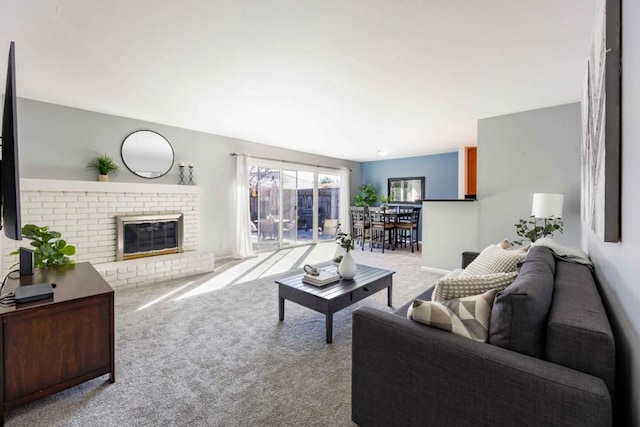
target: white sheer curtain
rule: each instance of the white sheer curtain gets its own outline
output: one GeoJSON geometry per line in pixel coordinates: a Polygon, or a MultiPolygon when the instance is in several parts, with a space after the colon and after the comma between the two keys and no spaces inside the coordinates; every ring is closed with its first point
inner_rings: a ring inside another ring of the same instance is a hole
{"type": "Polygon", "coordinates": [[[240,154],[236,156],[236,224],[234,258],[238,259],[250,257],[254,256],[251,239],[249,195],[249,173],[248,166],[249,160],[248,156],[240,154]]]}
{"type": "Polygon", "coordinates": [[[341,230],[347,233],[351,231],[351,227],[349,214],[350,200],[350,170],[346,168],[341,168],[338,174],[340,177],[340,213],[339,211],[340,218],[341,230]]]}

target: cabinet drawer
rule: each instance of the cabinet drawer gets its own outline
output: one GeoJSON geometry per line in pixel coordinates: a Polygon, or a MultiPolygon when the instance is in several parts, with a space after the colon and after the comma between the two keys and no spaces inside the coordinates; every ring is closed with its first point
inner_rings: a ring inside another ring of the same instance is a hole
{"type": "Polygon", "coordinates": [[[362,287],[351,292],[352,303],[354,303],[368,297],[377,292],[381,290],[386,288],[385,283],[373,283],[373,284],[362,287]]]}

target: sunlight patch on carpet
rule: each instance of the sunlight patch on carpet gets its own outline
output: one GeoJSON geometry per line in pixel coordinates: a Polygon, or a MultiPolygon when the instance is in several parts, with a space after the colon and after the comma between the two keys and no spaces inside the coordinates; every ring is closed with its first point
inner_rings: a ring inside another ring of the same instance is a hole
{"type": "Polygon", "coordinates": [[[186,287],[194,283],[193,281],[190,281],[176,289],[173,290],[145,304],[137,309],[136,310],[136,311],[140,311],[150,307],[155,304],[177,293],[186,287]]]}

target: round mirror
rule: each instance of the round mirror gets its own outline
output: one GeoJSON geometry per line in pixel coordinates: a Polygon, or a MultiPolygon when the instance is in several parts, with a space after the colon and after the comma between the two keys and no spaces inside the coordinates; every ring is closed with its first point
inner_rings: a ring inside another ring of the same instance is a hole
{"type": "Polygon", "coordinates": [[[156,132],[145,130],[133,132],[124,139],[121,148],[121,156],[124,163],[129,170],[140,177],[149,178],[157,178],[166,174],[172,167],[174,160],[174,153],[171,144],[162,136],[156,132]]]}

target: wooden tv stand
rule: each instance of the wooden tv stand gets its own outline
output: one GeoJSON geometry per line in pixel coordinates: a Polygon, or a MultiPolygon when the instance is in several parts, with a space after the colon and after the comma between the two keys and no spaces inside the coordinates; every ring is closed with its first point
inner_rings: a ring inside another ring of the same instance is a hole
{"type": "Polygon", "coordinates": [[[114,291],[89,262],[85,262],[57,269],[38,269],[33,276],[24,276],[19,280],[8,279],[3,292],[13,291],[19,284],[26,285],[45,282],[56,283],[52,298],[8,307],[0,306],[0,347],[3,356],[0,374],[0,423],[3,423],[6,410],[63,390],[107,373],[112,384],[115,380],[114,343],[114,291]]]}

